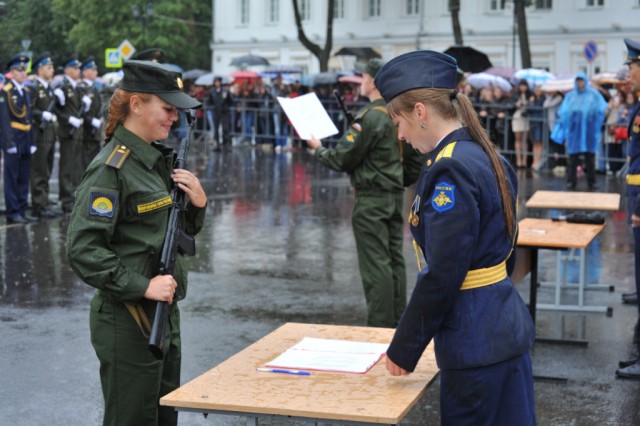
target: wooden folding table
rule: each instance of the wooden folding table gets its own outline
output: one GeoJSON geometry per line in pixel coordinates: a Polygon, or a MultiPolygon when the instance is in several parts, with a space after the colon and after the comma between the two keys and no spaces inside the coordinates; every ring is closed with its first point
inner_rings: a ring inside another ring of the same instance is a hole
{"type": "Polygon", "coordinates": [[[159,404],[174,407],[178,410],[241,416],[247,417],[249,425],[257,425],[258,417],[272,417],[293,418],[315,424],[319,421],[328,421],[346,424],[399,424],[409,411],[424,394],[438,373],[432,345],[427,348],[419,362],[414,373],[408,376],[394,377],[389,375],[384,364],[384,358],[365,374],[334,373],[313,371],[307,376],[255,371],[257,367],[261,367],[305,337],[313,337],[368,342],[389,343],[393,335],[394,329],[345,326],[287,323],[217,366],[162,398],[159,404]]]}

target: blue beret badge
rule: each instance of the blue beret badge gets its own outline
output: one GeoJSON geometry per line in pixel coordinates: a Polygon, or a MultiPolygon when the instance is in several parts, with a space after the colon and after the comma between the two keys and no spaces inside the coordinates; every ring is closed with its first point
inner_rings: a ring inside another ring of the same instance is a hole
{"type": "Polygon", "coordinates": [[[90,216],[96,216],[108,218],[113,218],[115,210],[117,203],[117,195],[113,194],[107,194],[99,192],[91,192],[90,197],[90,208],[89,212],[90,216]]]}
{"type": "Polygon", "coordinates": [[[433,208],[437,211],[441,213],[449,210],[453,208],[455,204],[455,186],[444,182],[441,182],[437,184],[436,183],[431,203],[433,208]]]}

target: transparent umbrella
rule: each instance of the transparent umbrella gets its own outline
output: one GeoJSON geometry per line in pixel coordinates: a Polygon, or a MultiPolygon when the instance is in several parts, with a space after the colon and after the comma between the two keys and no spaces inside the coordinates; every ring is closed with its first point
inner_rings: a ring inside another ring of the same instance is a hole
{"type": "Polygon", "coordinates": [[[245,55],[235,58],[231,61],[230,65],[240,67],[250,66],[265,65],[269,65],[269,61],[265,58],[257,55],[248,54],[250,55],[245,55]]]}

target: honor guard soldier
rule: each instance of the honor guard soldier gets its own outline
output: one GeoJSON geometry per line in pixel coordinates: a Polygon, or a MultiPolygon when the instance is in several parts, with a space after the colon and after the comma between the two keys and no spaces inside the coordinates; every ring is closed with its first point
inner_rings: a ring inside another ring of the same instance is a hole
{"type": "Polygon", "coordinates": [[[32,114],[29,90],[23,84],[27,77],[27,68],[30,58],[21,54],[14,57],[8,62],[7,67],[11,74],[11,78],[0,91],[0,125],[2,149],[4,153],[4,183],[6,218],[8,223],[25,223],[36,221],[35,217],[26,214],[29,192],[30,162],[31,157],[36,151],[32,128],[32,114]]]}
{"type": "Polygon", "coordinates": [[[54,74],[54,63],[49,52],[45,52],[33,61],[32,70],[37,75],[31,90],[31,102],[34,125],[33,130],[37,149],[31,159],[30,185],[31,191],[31,206],[32,215],[38,218],[52,218],[58,215],[49,208],[49,198],[50,190],[49,181],[52,173],[56,138],[56,123],[57,119],[54,110],[56,101],[51,84],[54,74]]]}
{"type": "Polygon", "coordinates": [[[95,82],[98,75],[98,68],[93,56],[89,56],[82,64],[80,68],[82,76],[82,81],[81,86],[84,91],[85,95],[91,99],[91,104],[89,109],[85,114],[85,118],[83,126],[82,159],[82,169],[85,170],[88,165],[101,149],[103,115],[101,93],[95,82]]]}
{"type": "Polygon", "coordinates": [[[418,181],[409,219],[420,270],[412,295],[396,329],[385,359],[387,370],[394,376],[406,375],[413,371],[427,345],[433,340],[440,374],[440,409],[442,425],[507,425],[534,426],[536,422],[532,369],[529,351],[534,341],[535,330],[531,315],[509,277],[515,263],[513,252],[517,234],[516,200],[518,178],[508,161],[498,154],[468,97],[457,91],[457,62],[453,57],[436,51],[415,51],[398,56],[387,63],[378,73],[375,80],[398,132],[399,137],[427,156],[418,181]]]}
{"type": "MultiPolygon", "coordinates": [[[[628,214],[632,229],[634,241],[635,273],[635,281],[636,295],[626,295],[629,299],[634,296],[637,301],[637,295],[640,290],[640,100],[631,110],[628,131],[629,138],[628,153],[629,163],[627,177],[627,194],[629,201],[628,214]]],[[[640,90],[640,42],[625,38],[624,41],[628,50],[627,59],[625,63],[629,68],[628,80],[631,86],[631,90],[636,93],[640,90]]],[[[633,339],[636,347],[636,354],[631,360],[620,362],[616,375],[621,378],[640,379],[640,329],[640,305],[638,305],[639,315],[635,327],[633,339]]]]}
{"type": "Polygon", "coordinates": [[[58,136],[60,143],[59,176],[60,198],[63,212],[67,214],[71,212],[74,202],[74,192],[84,171],[82,167],[82,150],[83,124],[84,118],[91,105],[91,99],[84,95],[79,83],[80,73],[80,63],[75,55],[63,62],[64,77],[61,85],[53,91],[57,99],[55,112],[58,118],[58,136]]]}
{"type": "Polygon", "coordinates": [[[322,147],[318,138],[307,141],[310,148],[315,149],[315,157],[325,165],[335,170],[348,172],[357,195],[352,214],[352,222],[358,256],[359,267],[367,305],[367,326],[395,328],[406,305],[406,273],[403,252],[403,190],[402,141],[398,140],[395,128],[386,110],[386,105],[374,83],[374,77],[383,64],[379,59],[373,59],[362,68],[363,78],[359,92],[371,101],[361,109],[334,149],[322,147]]]}

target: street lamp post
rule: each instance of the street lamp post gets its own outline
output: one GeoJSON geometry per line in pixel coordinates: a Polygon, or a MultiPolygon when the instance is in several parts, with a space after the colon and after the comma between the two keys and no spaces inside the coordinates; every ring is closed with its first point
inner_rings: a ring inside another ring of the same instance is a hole
{"type": "Polygon", "coordinates": [[[132,5],[131,11],[134,19],[140,21],[142,24],[142,38],[143,44],[147,45],[146,36],[146,26],[153,18],[154,11],[154,7],[152,3],[148,1],[143,11],[141,6],[137,4],[132,5]]]}

